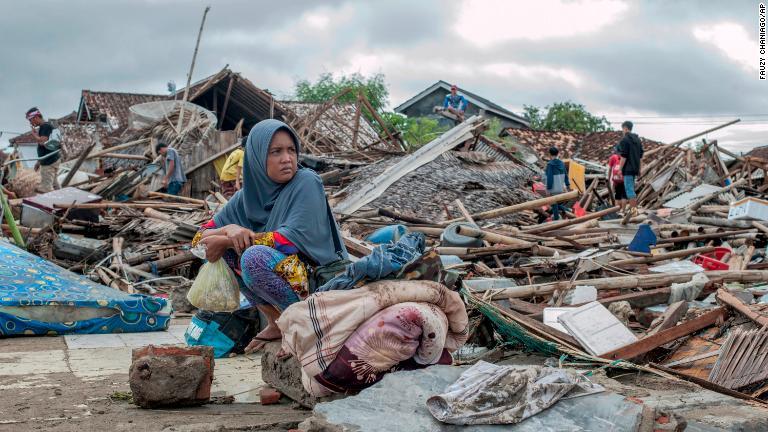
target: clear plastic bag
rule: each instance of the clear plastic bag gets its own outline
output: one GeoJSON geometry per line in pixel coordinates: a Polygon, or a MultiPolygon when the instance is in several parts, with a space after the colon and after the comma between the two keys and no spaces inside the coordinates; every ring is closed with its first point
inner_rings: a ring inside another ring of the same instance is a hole
{"type": "Polygon", "coordinates": [[[229,268],[224,259],[220,259],[215,262],[207,262],[202,266],[187,295],[187,298],[191,304],[200,309],[216,312],[230,312],[238,309],[240,302],[240,298],[239,285],[233,271],[229,268]]]}

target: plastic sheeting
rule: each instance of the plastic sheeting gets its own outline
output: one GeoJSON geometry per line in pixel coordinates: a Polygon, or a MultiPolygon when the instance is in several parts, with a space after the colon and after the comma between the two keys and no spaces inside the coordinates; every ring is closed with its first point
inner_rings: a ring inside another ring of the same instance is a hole
{"type": "Polygon", "coordinates": [[[132,295],[95,283],[82,276],[77,275],[3,241],[0,241],[0,336],[15,335],[39,335],[141,332],[167,329],[170,319],[170,306],[165,299],[136,294],[132,295]]]}
{"type": "Polygon", "coordinates": [[[592,383],[582,376],[576,375],[563,369],[533,366],[525,367],[503,366],[480,361],[460,375],[457,381],[446,388],[443,394],[431,397],[427,401],[427,408],[436,419],[446,423],[461,425],[496,424],[516,424],[550,407],[561,399],[598,393],[604,391],[604,387],[592,383]]]}

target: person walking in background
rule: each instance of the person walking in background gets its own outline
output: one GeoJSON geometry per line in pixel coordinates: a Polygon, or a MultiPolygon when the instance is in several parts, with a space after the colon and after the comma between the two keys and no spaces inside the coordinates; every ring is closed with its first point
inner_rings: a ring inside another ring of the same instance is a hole
{"type": "Polygon", "coordinates": [[[629,202],[631,212],[636,212],[637,204],[637,198],[635,190],[636,178],[640,175],[641,160],[644,152],[641,141],[637,134],[632,133],[633,123],[629,121],[622,122],[622,128],[624,135],[617,147],[617,151],[621,158],[621,168],[626,196],[629,202]]]}
{"type": "Polygon", "coordinates": [[[155,149],[157,154],[163,156],[165,163],[165,176],[163,182],[163,186],[168,194],[173,195],[178,195],[180,191],[187,179],[184,171],[182,162],[176,149],[169,147],[165,142],[159,142],[155,149]]]}
{"type": "Polygon", "coordinates": [[[627,197],[624,185],[624,181],[621,166],[621,157],[618,153],[618,149],[615,147],[614,152],[610,157],[608,163],[609,170],[608,171],[608,182],[612,187],[614,194],[615,203],[620,206],[620,211],[624,212],[627,202],[627,197]]]}
{"type": "Polygon", "coordinates": [[[242,181],[242,172],[244,160],[244,150],[247,137],[243,137],[240,146],[231,153],[227,158],[222,170],[220,177],[222,193],[226,198],[232,197],[237,191],[241,189],[242,181]]]}
{"type": "Polygon", "coordinates": [[[60,188],[57,179],[61,156],[60,152],[61,148],[61,135],[59,130],[50,123],[45,121],[43,116],[37,107],[32,107],[26,113],[26,118],[30,123],[32,130],[32,136],[37,143],[37,154],[39,158],[34,167],[35,171],[40,171],[41,180],[40,185],[37,189],[37,192],[46,193],[60,188]]]}
{"type": "MultiPolygon", "coordinates": [[[[570,188],[570,184],[565,166],[562,160],[559,159],[559,149],[553,146],[548,150],[551,157],[550,161],[546,164],[546,189],[549,196],[563,193],[570,188]]],[[[558,202],[551,205],[552,217],[553,220],[559,220],[562,207],[558,202]]]]}

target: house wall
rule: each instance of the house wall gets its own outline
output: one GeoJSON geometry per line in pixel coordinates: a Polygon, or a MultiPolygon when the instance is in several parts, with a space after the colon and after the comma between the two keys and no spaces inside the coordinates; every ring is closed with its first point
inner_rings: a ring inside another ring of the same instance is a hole
{"type": "MultiPolygon", "coordinates": [[[[409,117],[424,117],[424,116],[442,119],[445,117],[434,115],[433,110],[434,106],[442,106],[445,96],[450,93],[442,88],[438,88],[426,96],[417,101],[406,109],[400,112],[409,117]]],[[[506,118],[484,110],[479,107],[470,101],[469,102],[466,112],[466,117],[470,117],[474,115],[480,115],[486,118],[497,118],[501,123],[502,128],[522,128],[521,124],[506,118]]]]}

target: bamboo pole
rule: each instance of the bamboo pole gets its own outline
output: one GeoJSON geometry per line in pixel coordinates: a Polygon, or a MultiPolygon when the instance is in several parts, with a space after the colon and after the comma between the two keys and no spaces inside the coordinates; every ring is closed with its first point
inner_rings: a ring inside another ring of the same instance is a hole
{"type": "MultiPolygon", "coordinates": [[[[510,206],[500,208],[470,215],[477,221],[478,220],[491,219],[519,212],[524,210],[528,210],[542,207],[543,206],[570,200],[578,197],[579,193],[577,190],[572,191],[556,195],[545,197],[510,206]]],[[[464,220],[464,218],[462,217],[443,222],[442,225],[447,225],[451,223],[464,220]]]]}
{"type": "Polygon", "coordinates": [[[667,260],[668,259],[686,257],[692,255],[711,252],[715,250],[715,247],[700,247],[698,248],[687,249],[660,254],[649,257],[643,257],[626,259],[613,261],[609,263],[610,265],[617,266],[639,264],[644,264],[667,260]]]}
{"type": "Polygon", "coordinates": [[[564,227],[578,224],[605,216],[606,215],[614,213],[618,211],[620,207],[618,205],[598,212],[591,213],[581,217],[566,220],[549,222],[544,224],[536,225],[531,227],[527,227],[521,230],[524,233],[539,233],[563,228],[564,227]]]}
{"type": "Polygon", "coordinates": [[[695,211],[709,201],[721,194],[729,191],[739,186],[742,186],[746,181],[746,179],[742,179],[735,182],[728,186],[721,188],[717,191],[703,197],[686,208],[691,211],[695,211]]]}
{"type": "MultiPolygon", "coordinates": [[[[520,286],[501,289],[494,292],[493,299],[514,298],[522,298],[534,296],[548,295],[559,289],[564,289],[571,285],[586,285],[593,286],[598,290],[668,287],[673,283],[682,283],[689,282],[696,273],[683,273],[679,274],[650,274],[577,280],[572,282],[568,280],[563,280],[552,282],[520,286]]],[[[760,282],[768,280],[768,270],[755,270],[733,271],[711,271],[705,273],[712,283],[744,282],[760,282]]]]}
{"type": "Polygon", "coordinates": [[[753,225],[748,221],[730,220],[719,218],[696,216],[691,216],[691,222],[699,224],[715,226],[730,228],[737,228],[744,229],[753,227],[753,225]]]}
{"type": "Polygon", "coordinates": [[[197,37],[197,39],[189,72],[187,78],[187,82],[184,93],[180,110],[178,122],[176,130],[182,131],[184,112],[184,104],[188,99],[189,90],[193,73],[200,42],[207,15],[211,8],[210,6],[206,6],[202,19],[199,31],[197,37]]]}
{"type": "Polygon", "coordinates": [[[122,150],[133,147],[139,144],[145,143],[150,141],[149,137],[141,139],[114,146],[89,154],[86,159],[91,159],[96,158],[102,156],[106,154],[113,153],[119,150],[122,150]]]}
{"type": "Polygon", "coordinates": [[[196,205],[184,203],[130,203],[108,202],[101,202],[99,203],[86,203],[64,204],[55,204],[54,208],[70,209],[68,208],[89,209],[123,208],[147,209],[145,208],[192,208],[197,207],[196,205]]]}
{"type": "Polygon", "coordinates": [[[161,270],[186,263],[198,258],[190,252],[186,252],[167,258],[134,266],[135,270],[146,271],[152,271],[153,267],[157,270],[161,270]]]}
{"type": "Polygon", "coordinates": [[[204,206],[207,204],[206,201],[187,197],[173,195],[157,192],[149,192],[149,196],[179,201],[192,203],[204,206]]]}
{"type": "Polygon", "coordinates": [[[572,253],[544,246],[538,245],[534,243],[518,239],[473,228],[464,226],[460,226],[456,232],[460,235],[487,240],[493,243],[497,243],[520,247],[523,249],[530,248],[534,255],[545,256],[554,256],[555,254],[559,254],[563,256],[572,254],[572,253]]]}

